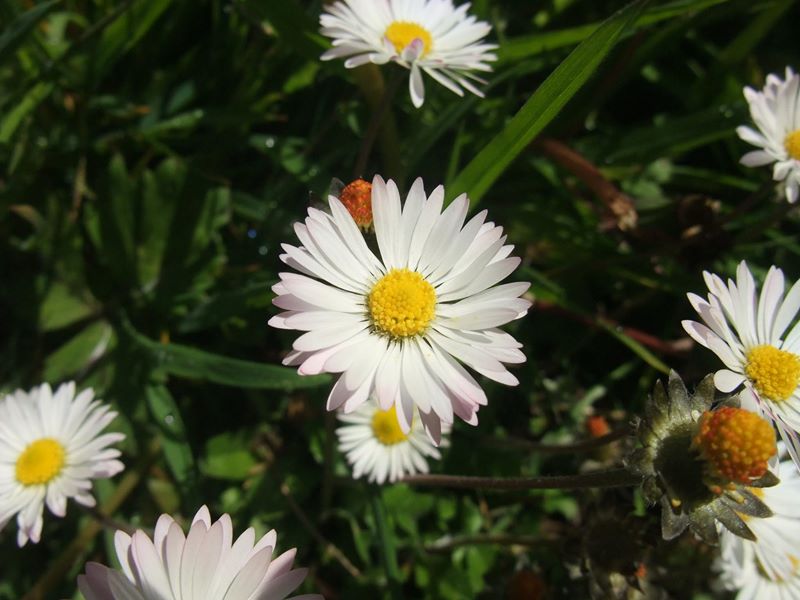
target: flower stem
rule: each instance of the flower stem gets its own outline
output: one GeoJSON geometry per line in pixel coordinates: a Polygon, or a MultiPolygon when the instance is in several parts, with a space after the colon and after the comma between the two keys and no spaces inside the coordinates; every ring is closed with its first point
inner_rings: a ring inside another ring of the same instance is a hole
{"type": "Polygon", "coordinates": [[[483,489],[501,491],[506,491],[540,489],[565,489],[569,490],[580,489],[626,487],[638,485],[641,481],[640,477],[633,474],[623,468],[612,469],[581,474],[561,476],[523,477],[506,478],[462,476],[458,475],[417,475],[406,477],[401,481],[413,485],[432,486],[465,489],[483,489]]]}
{"type": "Polygon", "coordinates": [[[356,81],[371,108],[372,116],[365,132],[356,162],[353,171],[353,178],[363,177],[375,141],[380,131],[381,137],[381,151],[385,176],[400,179],[399,141],[396,124],[390,110],[392,101],[401,81],[400,73],[394,71],[386,84],[382,75],[375,65],[365,65],[355,70],[356,81]]]}
{"type": "Polygon", "coordinates": [[[382,497],[380,488],[371,495],[371,504],[375,520],[380,546],[381,557],[384,564],[384,568],[388,581],[391,597],[394,600],[399,600],[403,597],[401,591],[400,586],[401,578],[397,561],[396,550],[393,536],[388,526],[382,497]]]}

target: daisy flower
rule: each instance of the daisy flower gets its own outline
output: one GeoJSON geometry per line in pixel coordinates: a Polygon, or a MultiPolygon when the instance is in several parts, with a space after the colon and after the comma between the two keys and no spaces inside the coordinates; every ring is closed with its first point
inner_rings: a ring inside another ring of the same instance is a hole
{"type": "Polygon", "coordinates": [[[762,499],[762,489],[777,485],[778,479],[769,469],[769,462],[777,457],[775,432],[768,422],[755,413],[736,407],[734,398],[715,406],[715,390],[712,376],[705,377],[691,395],[676,372],[670,372],[667,388],[658,381],[645,407],[645,418],[637,420],[636,433],[639,444],[627,457],[625,463],[629,470],[642,478],[642,493],[648,502],[661,505],[662,537],[667,540],[675,539],[688,528],[698,537],[711,544],[716,544],[719,530],[724,529],[739,537],[755,540],[757,536],[749,526],[754,517],[770,517],[773,513],[762,499]]]}
{"type": "Polygon", "coordinates": [[[20,547],[29,542],[38,543],[42,530],[44,504],[55,516],[62,517],[66,514],[67,499],[71,498],[85,506],[95,506],[95,500],[91,494],[92,479],[109,478],[123,470],[124,466],[118,459],[120,451],[107,447],[125,438],[121,433],[100,433],[118,414],[94,399],[90,388],[76,395],[75,383],[64,383],[53,393],[49,385],[44,384],[27,392],[18,390],[0,400],[0,531],[15,514],[18,526],[17,542],[20,547]]]}
{"type": "Polygon", "coordinates": [[[800,562],[796,557],[800,539],[800,505],[796,502],[800,491],[800,476],[789,460],[780,465],[781,481],[777,486],[756,490],[773,512],[773,517],[748,519],[748,525],[757,537],[756,541],[745,540],[720,529],[720,556],[716,563],[723,587],[730,590],[739,590],[737,598],[741,600],[754,598],[784,600],[800,598],[800,562]]]}
{"type": "Polygon", "coordinates": [[[492,30],[489,24],[467,15],[469,3],[456,8],[450,0],[340,0],[327,7],[320,17],[321,33],[333,39],[333,48],[322,55],[322,61],[346,57],[345,66],[351,68],[367,63],[383,64],[392,61],[410,70],[409,90],[412,102],[418,109],[424,102],[423,72],[458,95],[463,97],[463,88],[483,98],[483,94],[472,82],[486,83],[470,71],[491,71],[488,61],[497,60],[492,51],[498,46],[484,43],[483,38],[492,30]]]}
{"type": "MultiPolygon", "coordinates": [[[[387,480],[392,483],[407,475],[428,472],[427,458],[440,459],[441,455],[420,425],[418,419],[412,419],[411,428],[408,433],[403,432],[393,409],[383,410],[372,400],[363,404],[351,414],[340,413],[337,418],[345,424],[336,430],[339,441],[339,448],[346,456],[353,469],[353,477],[357,479],[366,474],[369,481],[382,484],[387,480]]],[[[450,427],[445,424],[442,429],[444,435],[449,432],[450,427]]],[[[441,440],[441,446],[447,446],[447,438],[441,440]]]]}
{"type": "Polygon", "coordinates": [[[758,130],[745,126],[737,127],[737,133],[742,140],[761,149],[744,154],[741,163],[752,168],[774,163],[773,174],[774,181],[784,181],[787,200],[791,203],[797,202],[800,186],[800,76],[787,66],[784,80],[773,74],[768,76],[766,85],[762,91],[757,91],[749,87],[744,87],[744,94],[749,104],[750,112],[758,130]]]}
{"type": "Polygon", "coordinates": [[[280,259],[299,273],[280,273],[273,304],[286,310],[268,321],[274,327],[306,332],[293,342],[294,350],[284,360],[285,365],[299,365],[299,374],[342,373],[330,392],[326,408],[350,413],[374,395],[383,411],[395,406],[402,433],[410,433],[416,405],[424,428],[437,444],[441,436],[442,423],[452,424],[454,415],[475,426],[479,407],[487,403],[485,392],[460,362],[489,378],[509,386],[519,382],[502,364],[525,362],[519,342],[496,327],[524,316],[531,303],[521,297],[531,284],[513,283],[495,286],[518,267],[521,259],[509,256],[514,246],[506,245],[502,228],[486,221],[485,209],[463,224],[470,204],[465,194],[456,199],[442,212],[444,189],[440,185],[427,198],[420,178],[415,181],[403,206],[395,183],[376,176],[372,185],[373,223],[380,259],[370,249],[349,212],[337,198],[329,196],[330,214],[310,207],[305,224],[295,224],[295,231],[303,246],[284,245],[280,259]]]}
{"type": "Polygon", "coordinates": [[[800,334],[800,328],[795,324],[800,303],[800,282],[794,284],[784,298],[785,285],[783,272],[774,266],[770,268],[759,295],[753,276],[743,260],[737,268],[736,281],[729,280],[727,286],[719,276],[704,271],[704,279],[709,290],[708,301],[690,292],[687,297],[705,324],[689,320],[683,321],[683,327],[693,339],[716,354],[727,367],[715,372],[714,381],[717,389],[725,393],[733,392],[743,384],[745,389],[740,396],[741,407],[758,412],[776,426],[796,464],[800,465],[800,334]]]}
{"type": "MultiPolygon", "coordinates": [[[[187,535],[170,515],[162,515],[157,522],[152,539],[140,529],[130,536],[120,530],[115,533],[115,548],[122,570],[118,571],[96,563],[87,563],[85,575],[78,576],[78,587],[87,600],[282,600],[298,587],[306,577],[307,569],[291,569],[296,550],[292,549],[274,558],[273,553],[276,543],[276,532],[272,530],[256,542],[255,532],[251,527],[234,541],[231,517],[226,514],[212,524],[208,508],[203,506],[195,516],[187,535]]],[[[319,595],[296,596],[295,600],[323,600],[319,595]]]]}

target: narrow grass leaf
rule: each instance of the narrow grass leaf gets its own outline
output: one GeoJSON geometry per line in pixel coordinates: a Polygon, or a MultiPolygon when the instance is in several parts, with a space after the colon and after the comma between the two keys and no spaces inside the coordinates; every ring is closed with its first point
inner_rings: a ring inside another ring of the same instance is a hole
{"type": "Polygon", "coordinates": [[[468,192],[473,203],[477,203],[508,166],[551,121],[597,69],[599,65],[614,46],[622,34],[640,14],[647,0],[631,4],[611,17],[594,33],[574,50],[544,82],[506,126],[460,173],[448,190],[449,197],[453,198],[462,193],[468,192]]]}

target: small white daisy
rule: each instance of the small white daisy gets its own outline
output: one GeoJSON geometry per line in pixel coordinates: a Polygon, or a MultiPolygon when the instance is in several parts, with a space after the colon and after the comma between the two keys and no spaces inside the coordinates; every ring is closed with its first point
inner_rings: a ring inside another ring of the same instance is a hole
{"type": "Polygon", "coordinates": [[[322,55],[322,61],[346,57],[345,66],[351,68],[367,63],[383,64],[392,61],[410,70],[409,90],[414,106],[418,108],[424,103],[424,87],[421,70],[461,97],[464,89],[482,97],[482,93],[472,82],[486,83],[470,71],[491,71],[488,61],[497,60],[492,51],[498,46],[484,43],[483,38],[492,30],[489,24],[467,15],[469,3],[456,8],[450,0],[340,0],[327,7],[320,17],[321,33],[333,39],[333,48],[322,55]]]}
{"type": "Polygon", "coordinates": [[[71,498],[85,506],[95,506],[95,500],[91,494],[92,480],[111,477],[123,470],[124,466],[118,459],[120,451],[107,446],[125,439],[122,433],[100,433],[118,414],[98,401],[93,401],[93,390],[87,389],[75,396],[75,383],[64,383],[53,393],[49,385],[44,384],[27,392],[18,390],[0,400],[0,531],[15,514],[18,525],[17,544],[23,547],[29,540],[36,544],[40,539],[43,523],[43,508],[45,503],[52,514],[62,518],[66,513],[67,500],[71,498]]]}
{"type": "Polygon", "coordinates": [[[746,126],[737,127],[737,133],[742,140],[761,149],[749,152],[742,157],[741,163],[752,168],[774,163],[773,174],[774,181],[784,181],[786,197],[791,204],[797,201],[800,188],[800,76],[787,66],[784,80],[773,74],[768,76],[766,85],[762,91],[757,91],[749,87],[744,87],[744,94],[749,104],[750,112],[758,131],[746,126]]]}
{"type": "Polygon", "coordinates": [[[269,320],[273,327],[307,332],[293,342],[294,351],[287,356],[283,364],[299,366],[299,374],[342,373],[328,397],[328,411],[342,407],[347,414],[374,395],[383,411],[395,406],[402,431],[409,433],[416,405],[424,428],[437,444],[441,434],[441,423],[452,424],[454,415],[475,426],[479,407],[488,401],[476,380],[460,365],[459,360],[486,377],[510,386],[519,382],[502,364],[525,362],[520,343],[496,327],[524,316],[531,303],[519,297],[530,287],[528,283],[497,284],[515,270],[521,259],[508,257],[514,247],[506,244],[502,228],[486,221],[485,209],[463,225],[470,204],[466,195],[459,196],[442,212],[444,189],[440,185],[427,198],[420,178],[415,181],[403,206],[395,183],[376,176],[372,185],[373,223],[381,260],[374,255],[348,211],[337,198],[329,196],[331,214],[310,207],[305,224],[295,224],[295,231],[303,246],[283,245],[282,261],[304,274],[280,273],[273,303],[286,311],[269,320]]]}
{"type": "Polygon", "coordinates": [[[756,541],[746,540],[720,528],[720,556],[716,563],[722,585],[728,590],[740,590],[737,599],[777,599],[784,600],[800,598],[800,561],[797,556],[800,545],[800,505],[797,500],[800,489],[800,476],[789,460],[780,465],[781,482],[776,486],[758,489],[751,488],[773,512],[773,516],[766,518],[747,517],[747,524],[757,537],[756,541]]]}
{"type": "MultiPolygon", "coordinates": [[[[338,418],[345,424],[336,430],[339,441],[339,448],[346,456],[353,469],[353,477],[357,479],[366,474],[369,481],[382,484],[387,480],[392,483],[409,474],[429,472],[427,458],[440,459],[441,455],[439,451],[433,444],[416,419],[412,420],[410,432],[406,433],[401,429],[394,409],[383,410],[371,399],[351,414],[339,413],[338,418]]],[[[441,432],[446,436],[449,432],[451,426],[444,424],[441,432]]],[[[448,445],[447,437],[443,437],[440,446],[444,447],[448,445]]]]}
{"type": "Polygon", "coordinates": [[[800,327],[797,323],[797,315],[800,308],[800,282],[796,282],[784,297],[785,282],[783,272],[774,266],[770,268],[759,296],[754,278],[743,260],[738,266],[736,281],[729,280],[727,286],[719,276],[704,271],[704,278],[710,293],[707,301],[696,294],[687,294],[690,302],[705,324],[687,320],[683,321],[683,327],[694,340],[714,352],[727,367],[716,372],[714,378],[717,389],[725,393],[732,392],[744,383],[745,389],[740,396],[742,408],[759,412],[776,426],[796,465],[800,465],[800,344],[800,327]]]}
{"type": "MultiPolygon", "coordinates": [[[[170,515],[162,515],[157,522],[152,539],[140,529],[131,536],[117,530],[115,537],[115,548],[122,570],[114,570],[97,563],[87,563],[86,574],[78,577],[78,588],[87,600],[283,600],[302,583],[307,574],[307,569],[291,569],[297,550],[291,549],[273,559],[277,536],[274,529],[256,542],[255,532],[251,527],[234,541],[231,517],[226,514],[212,524],[208,508],[204,505],[195,516],[187,535],[170,515]]],[[[319,595],[294,596],[295,600],[323,600],[319,595]]]]}

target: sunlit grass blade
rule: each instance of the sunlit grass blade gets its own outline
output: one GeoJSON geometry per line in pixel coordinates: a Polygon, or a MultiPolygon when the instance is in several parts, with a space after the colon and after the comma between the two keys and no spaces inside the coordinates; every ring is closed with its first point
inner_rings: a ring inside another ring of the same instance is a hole
{"type": "Polygon", "coordinates": [[[646,0],[632,3],[609,19],[594,33],[571,53],[545,81],[504,128],[461,172],[448,189],[449,198],[453,198],[464,192],[468,192],[473,203],[477,203],[501,174],[511,163],[559,112],[571,97],[582,87],[616,43],[622,34],[636,19],[646,4],[646,0]]]}

